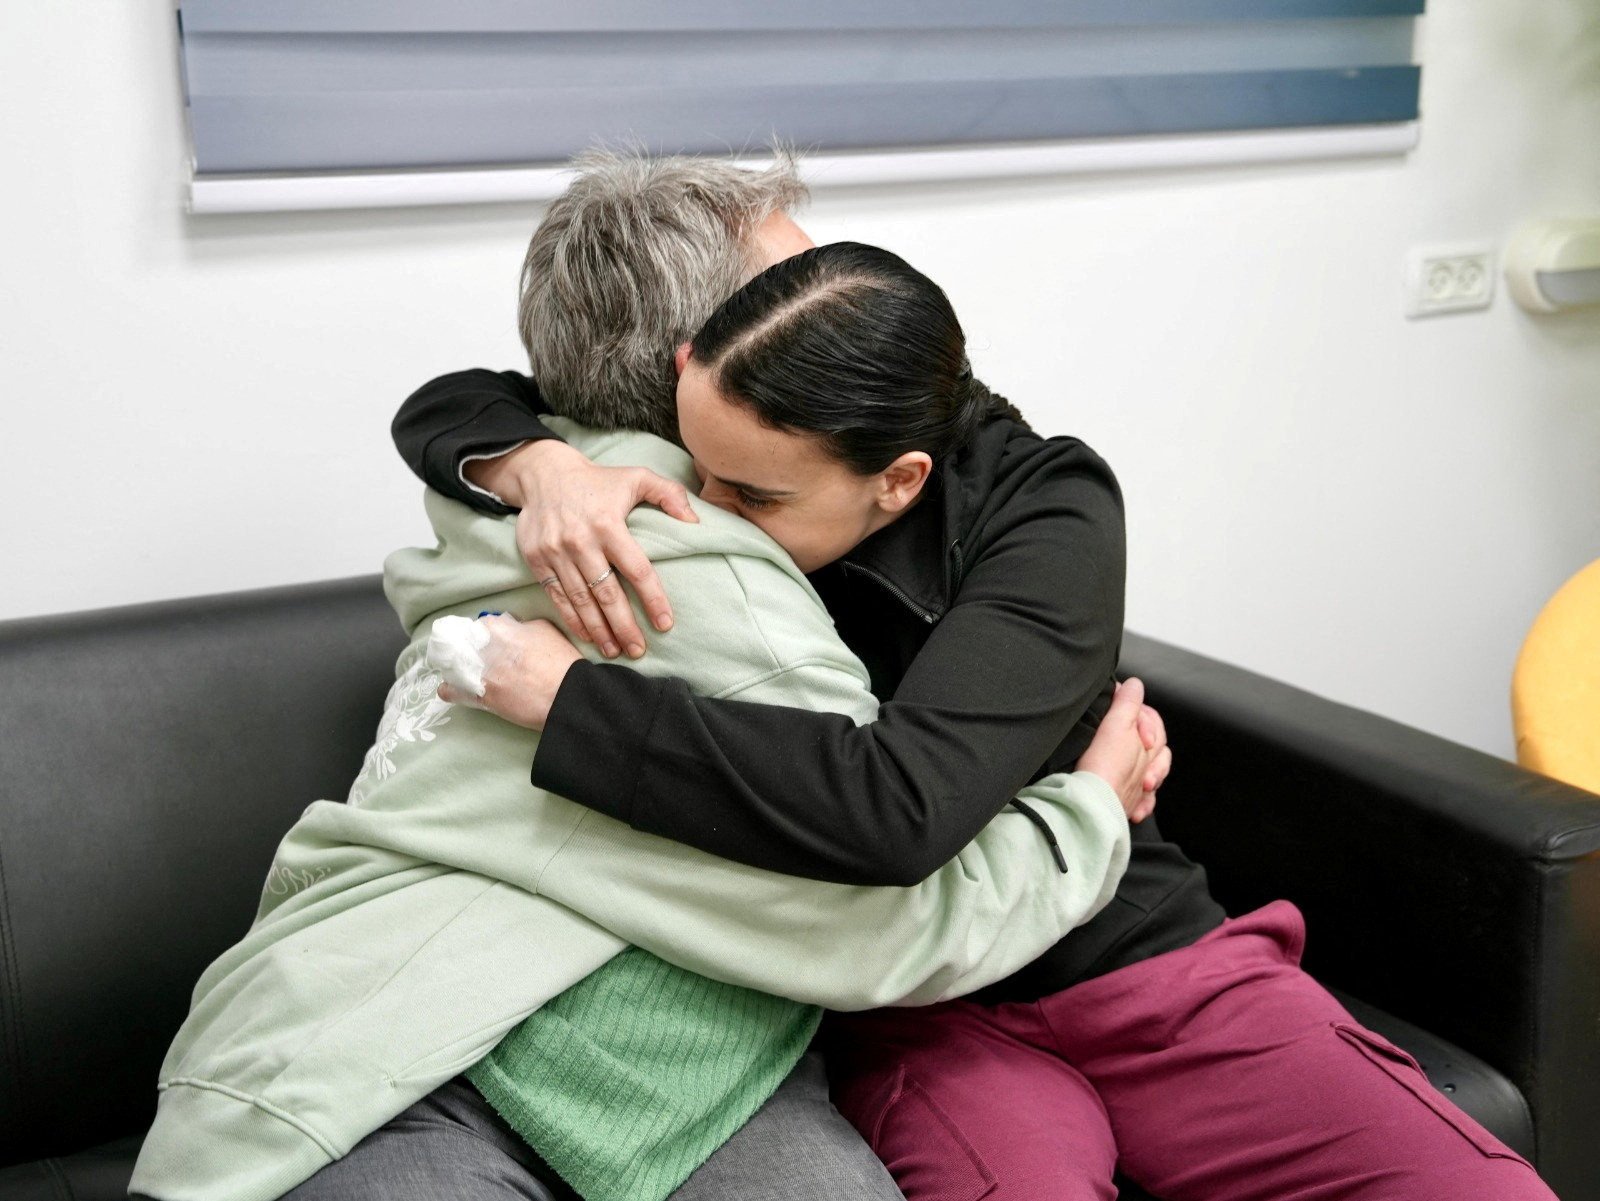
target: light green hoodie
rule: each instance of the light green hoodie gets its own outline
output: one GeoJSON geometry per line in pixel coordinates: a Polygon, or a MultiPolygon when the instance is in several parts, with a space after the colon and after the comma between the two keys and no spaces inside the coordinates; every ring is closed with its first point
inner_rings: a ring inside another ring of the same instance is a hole
{"type": "MultiPolygon", "coordinates": [[[[759,871],[645,834],[529,785],[537,735],[482,712],[438,703],[423,653],[433,618],[500,610],[526,620],[555,615],[517,553],[513,519],[485,517],[431,492],[426,501],[439,546],[398,552],[386,562],[386,590],[410,635],[376,738],[346,803],[314,801],[279,846],[252,929],[200,977],[187,1018],[162,1065],[157,1117],[142,1149],[130,1189],[167,1201],[271,1201],[347,1151],[362,1137],[485,1055],[512,1026],[632,945],[712,979],[839,1010],[928,1003],[983,987],[1023,966],[1110,900],[1128,860],[1128,828],[1113,789],[1089,773],[1052,777],[1022,792],[1050,825],[1071,867],[1062,875],[1037,829],[1019,812],[1003,811],[951,863],[914,888],[868,888],[824,883],[759,871]]],[[[820,600],[783,550],[747,521],[697,501],[698,525],[642,508],[628,522],[674,601],[675,624],[634,667],[683,679],[698,693],[845,713],[861,724],[877,713],[865,669],[840,641],[820,600]]],[[[693,486],[691,464],[681,450],[646,434],[596,432],[556,418],[550,423],[596,463],[644,466],[693,486]]]]}

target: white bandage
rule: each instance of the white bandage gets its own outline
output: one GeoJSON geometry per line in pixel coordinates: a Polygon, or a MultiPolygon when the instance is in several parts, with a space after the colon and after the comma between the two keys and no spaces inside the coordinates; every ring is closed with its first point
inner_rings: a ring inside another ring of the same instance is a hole
{"type": "Polygon", "coordinates": [[[480,699],[485,693],[483,651],[491,640],[490,632],[480,620],[476,621],[457,616],[445,616],[434,621],[427,644],[426,657],[429,666],[443,676],[444,681],[459,692],[480,699]]]}

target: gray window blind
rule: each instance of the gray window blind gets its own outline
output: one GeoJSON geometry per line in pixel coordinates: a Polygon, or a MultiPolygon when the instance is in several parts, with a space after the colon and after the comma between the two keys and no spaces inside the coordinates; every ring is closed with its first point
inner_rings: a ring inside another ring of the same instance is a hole
{"type": "Polygon", "coordinates": [[[1424,0],[809,0],[804,6],[749,0],[183,0],[179,14],[188,109],[197,175],[495,166],[560,162],[598,139],[639,144],[659,152],[757,151],[776,135],[812,151],[974,145],[1082,138],[1406,122],[1417,117],[1419,69],[1412,61],[1413,24],[1424,0]]]}

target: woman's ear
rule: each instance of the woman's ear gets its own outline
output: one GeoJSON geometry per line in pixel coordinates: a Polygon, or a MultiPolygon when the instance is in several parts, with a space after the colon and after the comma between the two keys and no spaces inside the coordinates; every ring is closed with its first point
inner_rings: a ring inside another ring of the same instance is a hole
{"type": "Polygon", "coordinates": [[[674,365],[675,375],[681,378],[692,352],[691,343],[686,341],[678,346],[674,355],[674,365]]]}
{"type": "Polygon", "coordinates": [[[882,482],[877,503],[886,512],[899,513],[912,504],[920,494],[931,474],[933,464],[930,455],[921,451],[909,451],[898,457],[879,475],[882,482]]]}

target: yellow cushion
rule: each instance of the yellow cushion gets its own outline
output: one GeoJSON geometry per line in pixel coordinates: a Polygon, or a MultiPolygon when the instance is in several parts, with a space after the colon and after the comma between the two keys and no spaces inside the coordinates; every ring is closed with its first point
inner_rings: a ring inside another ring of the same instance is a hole
{"type": "Polygon", "coordinates": [[[1518,760],[1525,767],[1592,791],[1600,792],[1600,561],[1595,561],[1568,581],[1551,599],[1535,621],[1519,655],[1512,686],[1512,708],[1518,760]]]}

